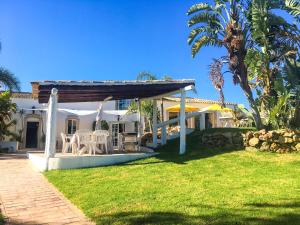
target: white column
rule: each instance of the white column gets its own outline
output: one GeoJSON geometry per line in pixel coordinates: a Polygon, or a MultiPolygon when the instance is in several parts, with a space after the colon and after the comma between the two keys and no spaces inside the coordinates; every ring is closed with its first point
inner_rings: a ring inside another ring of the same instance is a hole
{"type": "MultiPolygon", "coordinates": [[[[167,142],[167,133],[166,126],[162,126],[161,129],[161,145],[165,145],[167,142]]],[[[161,102],[161,122],[164,122],[165,121],[164,110],[164,106],[163,102],[164,104],[163,100],[164,101],[162,97],[161,102]]]]}
{"type": "Polygon", "coordinates": [[[143,130],[142,120],[141,111],[141,103],[139,99],[138,102],[138,124],[139,122],[138,127],[138,145],[140,149],[141,143],[141,138],[143,133],[142,129],[143,130]]]}
{"type": "Polygon", "coordinates": [[[164,145],[167,143],[167,135],[166,126],[162,126],[161,129],[161,144],[164,145]]]}
{"type": "Polygon", "coordinates": [[[56,147],[56,127],[57,107],[57,94],[58,90],[55,88],[54,87],[51,91],[51,93],[48,104],[47,120],[46,129],[46,136],[45,151],[45,155],[47,158],[56,156],[55,155],[56,147]]]}
{"type": "Polygon", "coordinates": [[[200,116],[200,120],[199,118],[200,124],[200,130],[204,130],[205,128],[205,113],[201,113],[200,116]]]}
{"type": "Polygon", "coordinates": [[[154,98],[153,103],[153,147],[156,148],[157,146],[157,102],[154,98]]]}
{"type": "Polygon", "coordinates": [[[181,94],[180,111],[180,155],[184,154],[186,150],[186,128],[185,121],[186,117],[185,112],[185,100],[186,94],[184,89],[181,89],[181,94]]]}

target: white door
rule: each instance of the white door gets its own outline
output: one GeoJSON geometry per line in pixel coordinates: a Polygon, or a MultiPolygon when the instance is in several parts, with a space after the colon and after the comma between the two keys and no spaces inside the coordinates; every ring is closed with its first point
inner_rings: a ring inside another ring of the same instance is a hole
{"type": "Polygon", "coordinates": [[[112,141],[113,147],[114,149],[118,147],[118,141],[119,137],[118,139],[119,129],[119,124],[117,123],[113,123],[112,126],[112,141]]]}
{"type": "Polygon", "coordinates": [[[118,149],[119,145],[119,133],[123,133],[125,130],[125,124],[123,123],[113,123],[112,126],[112,139],[113,149],[118,149]]]}

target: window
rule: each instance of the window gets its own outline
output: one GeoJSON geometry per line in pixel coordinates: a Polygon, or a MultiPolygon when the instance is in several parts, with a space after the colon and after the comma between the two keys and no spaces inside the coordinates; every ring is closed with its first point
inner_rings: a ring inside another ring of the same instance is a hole
{"type": "Polygon", "coordinates": [[[71,135],[75,133],[78,128],[78,121],[79,123],[78,119],[67,119],[67,124],[66,131],[67,135],[71,135]]]}
{"type": "MultiPolygon", "coordinates": [[[[177,112],[169,112],[169,120],[179,117],[179,113],[177,112]]],[[[170,124],[170,127],[178,126],[179,124],[179,122],[175,122],[177,123],[170,124]]]]}
{"type": "Polygon", "coordinates": [[[119,110],[127,110],[131,102],[131,100],[129,99],[121,99],[123,100],[119,100],[115,103],[117,103],[116,105],[116,109],[119,110]]]}

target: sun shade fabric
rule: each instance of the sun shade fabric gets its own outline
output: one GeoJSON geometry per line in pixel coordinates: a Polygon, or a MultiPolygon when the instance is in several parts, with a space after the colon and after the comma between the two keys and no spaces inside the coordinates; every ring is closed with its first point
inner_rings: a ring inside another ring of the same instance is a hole
{"type": "Polygon", "coordinates": [[[207,107],[202,110],[205,111],[213,111],[228,112],[233,112],[233,110],[229,108],[223,107],[223,109],[220,105],[216,104],[214,104],[212,105],[207,107]]]}
{"type": "MultiPolygon", "coordinates": [[[[179,104],[169,107],[166,108],[166,111],[171,112],[180,112],[180,104],[179,104]]],[[[197,107],[191,106],[187,104],[185,104],[185,112],[190,112],[197,111],[200,109],[197,107]]]]}
{"type": "Polygon", "coordinates": [[[170,81],[104,81],[100,82],[92,81],[83,82],[73,81],[68,82],[64,81],[40,81],[32,82],[32,89],[34,98],[38,98],[39,103],[48,103],[52,87],[58,89],[58,102],[84,102],[103,101],[108,98],[111,100],[132,99],[138,99],[149,98],[177,91],[188,86],[195,86],[195,80],[172,80],[170,81]]]}
{"type": "Polygon", "coordinates": [[[98,112],[95,110],[78,110],[68,109],[64,109],[58,108],[57,110],[60,112],[64,112],[80,116],[85,116],[95,114],[98,112]]]}

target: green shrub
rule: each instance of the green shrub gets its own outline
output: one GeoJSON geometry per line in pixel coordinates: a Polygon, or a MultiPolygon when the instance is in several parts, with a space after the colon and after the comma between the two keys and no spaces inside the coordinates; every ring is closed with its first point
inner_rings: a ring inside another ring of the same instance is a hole
{"type": "MultiPolygon", "coordinates": [[[[109,130],[109,126],[106,120],[101,120],[101,130],[109,130]]],[[[96,125],[96,121],[94,121],[92,127],[93,130],[95,130],[96,125]]]]}

